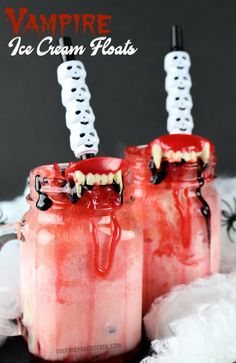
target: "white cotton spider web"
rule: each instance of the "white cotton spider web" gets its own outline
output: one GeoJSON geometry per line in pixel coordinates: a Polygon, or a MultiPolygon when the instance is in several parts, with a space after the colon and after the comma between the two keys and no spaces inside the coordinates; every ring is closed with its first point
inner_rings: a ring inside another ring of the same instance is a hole
{"type": "Polygon", "coordinates": [[[219,274],[203,279],[199,279],[188,286],[184,286],[176,288],[164,298],[157,299],[149,312],[144,319],[147,334],[152,341],[152,347],[153,351],[152,356],[144,359],[142,363],[218,363],[233,363],[236,359],[236,272],[227,275],[219,274]]]}

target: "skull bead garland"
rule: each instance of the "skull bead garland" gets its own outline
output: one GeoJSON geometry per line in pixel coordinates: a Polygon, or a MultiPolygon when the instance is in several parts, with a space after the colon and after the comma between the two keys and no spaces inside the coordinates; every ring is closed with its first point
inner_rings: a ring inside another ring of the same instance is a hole
{"type": "Polygon", "coordinates": [[[170,134],[191,134],[194,126],[191,111],[193,105],[190,93],[190,89],[192,85],[189,70],[191,63],[189,54],[183,50],[182,29],[178,26],[173,26],[172,31],[172,50],[165,56],[164,63],[164,68],[167,74],[165,82],[165,88],[167,92],[166,107],[169,114],[167,121],[167,129],[170,134]]]}
{"type": "MultiPolygon", "coordinates": [[[[97,154],[98,150],[99,139],[96,131],[94,127],[95,116],[89,102],[91,97],[89,90],[85,82],[86,72],[83,63],[80,61],[69,58],[69,60],[65,59],[63,63],[58,67],[57,72],[58,82],[62,87],[61,97],[63,106],[66,108],[66,125],[70,130],[71,133],[70,138],[70,145],[72,150],[77,158],[81,158],[97,154]]],[[[60,38],[64,41],[68,41],[69,38],[60,38]]]]}

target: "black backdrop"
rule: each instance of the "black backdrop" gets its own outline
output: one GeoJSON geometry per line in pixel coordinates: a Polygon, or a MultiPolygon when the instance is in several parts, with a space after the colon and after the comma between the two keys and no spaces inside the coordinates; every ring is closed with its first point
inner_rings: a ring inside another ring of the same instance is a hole
{"type": "MultiPolygon", "coordinates": [[[[1,0],[0,17],[0,106],[0,118],[1,122],[0,141],[1,166],[0,185],[0,199],[13,197],[22,192],[25,179],[30,169],[34,166],[55,161],[67,161],[74,158],[69,146],[68,131],[65,125],[64,111],[60,99],[60,89],[56,77],[56,69],[60,61],[59,57],[49,56],[40,57],[36,55],[11,57],[7,44],[13,36],[11,24],[6,21],[5,7],[27,6],[30,12],[37,14],[66,13],[104,13],[112,15],[111,36],[114,44],[123,44],[129,37],[139,49],[134,56],[90,56],[89,52],[80,57],[87,69],[87,82],[92,95],[91,103],[96,116],[96,127],[101,139],[100,154],[122,155],[122,149],[129,144],[144,144],[156,136],[166,132],[166,123],[163,58],[169,47],[169,38],[170,26],[175,23],[183,25],[186,50],[190,52],[192,61],[191,74],[193,83],[192,94],[194,103],[193,114],[196,133],[209,137],[215,141],[218,152],[218,172],[236,173],[235,151],[236,109],[236,2],[232,0],[205,0],[161,0],[55,0],[5,1],[1,0]]],[[[73,30],[66,33],[72,36],[74,43],[88,45],[93,36],[86,33],[75,34],[73,30]]],[[[21,36],[24,42],[36,46],[43,36],[31,31],[21,36]]]]}
{"type": "MultiPolygon", "coordinates": [[[[135,46],[139,48],[137,54],[130,57],[106,56],[91,57],[88,52],[81,57],[88,71],[87,82],[92,94],[92,106],[96,115],[96,126],[101,139],[100,152],[105,154],[122,155],[123,146],[130,144],[144,144],[156,136],[166,132],[166,123],[163,58],[169,47],[169,32],[171,24],[180,23],[184,28],[186,50],[190,51],[192,62],[191,74],[193,82],[192,94],[194,102],[193,114],[195,122],[195,133],[207,136],[215,141],[218,152],[218,172],[236,173],[235,151],[236,113],[236,2],[232,0],[161,0],[54,0],[6,1],[0,0],[0,120],[1,124],[0,137],[1,170],[0,179],[0,199],[13,197],[22,192],[28,171],[36,165],[57,161],[66,161],[73,158],[68,141],[68,131],[65,126],[63,109],[60,99],[60,89],[56,79],[56,70],[60,58],[50,56],[40,57],[33,55],[26,57],[11,57],[7,45],[12,36],[11,25],[7,23],[4,8],[8,6],[27,6],[32,13],[106,13],[112,15],[111,35],[115,44],[120,44],[131,38],[135,46]]],[[[10,340],[0,351],[0,359],[2,363],[29,362],[30,358],[20,340],[10,340]]],[[[72,32],[68,32],[76,43],[88,44],[92,37],[87,34],[76,35],[72,32]]],[[[42,37],[33,32],[23,35],[23,40],[35,46],[42,37]]]]}

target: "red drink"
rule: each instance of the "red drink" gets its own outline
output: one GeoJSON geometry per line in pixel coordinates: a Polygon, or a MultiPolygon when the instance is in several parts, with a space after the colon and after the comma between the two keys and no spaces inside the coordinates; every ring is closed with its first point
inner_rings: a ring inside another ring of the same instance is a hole
{"type": "Polygon", "coordinates": [[[21,285],[24,334],[28,342],[30,352],[46,360],[73,362],[99,361],[120,356],[133,350],[139,345],[141,334],[142,277],[142,240],[139,229],[132,213],[130,194],[130,175],[126,163],[119,159],[111,158],[95,158],[63,166],[45,166],[34,169],[30,176],[30,194],[28,198],[30,209],[23,219],[21,253],[21,285]]]}
{"type": "Polygon", "coordinates": [[[133,192],[136,202],[133,207],[137,219],[142,224],[144,236],[144,267],[143,290],[143,310],[145,314],[155,298],[168,292],[174,286],[187,283],[198,277],[207,275],[218,271],[219,267],[220,245],[220,212],[219,199],[213,184],[215,160],[215,152],[213,144],[209,140],[193,135],[168,135],[158,138],[147,147],[128,147],[125,152],[126,161],[130,164],[134,177],[134,188],[133,192]],[[149,167],[150,162],[151,172],[149,167]]]}

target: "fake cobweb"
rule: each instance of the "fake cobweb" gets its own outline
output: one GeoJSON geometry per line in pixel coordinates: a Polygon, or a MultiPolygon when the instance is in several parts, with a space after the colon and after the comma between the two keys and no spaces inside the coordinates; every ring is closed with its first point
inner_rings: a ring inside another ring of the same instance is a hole
{"type": "Polygon", "coordinates": [[[236,358],[236,346],[235,342],[236,334],[236,272],[227,275],[221,274],[217,274],[208,278],[197,280],[188,286],[181,286],[176,288],[169,294],[165,297],[157,299],[153,305],[149,313],[145,316],[144,321],[147,335],[151,341],[152,352],[151,356],[144,359],[142,363],[222,363],[232,363],[236,358]]]}

